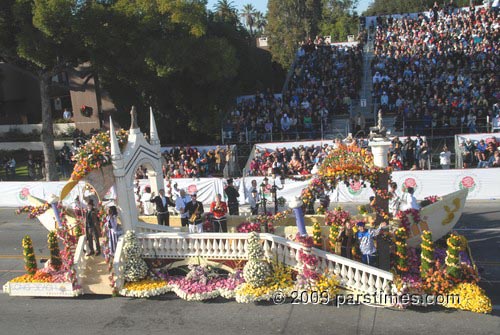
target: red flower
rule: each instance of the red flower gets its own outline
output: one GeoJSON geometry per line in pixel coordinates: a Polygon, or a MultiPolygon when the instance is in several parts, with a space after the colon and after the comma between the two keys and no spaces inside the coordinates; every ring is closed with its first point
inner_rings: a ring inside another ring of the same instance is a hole
{"type": "Polygon", "coordinates": [[[471,188],[475,186],[475,182],[473,178],[469,176],[467,176],[463,178],[461,182],[464,187],[467,188],[471,188]]]}
{"type": "Polygon", "coordinates": [[[414,188],[418,185],[417,184],[414,178],[407,178],[404,182],[404,184],[406,188],[410,187],[414,188]]]}

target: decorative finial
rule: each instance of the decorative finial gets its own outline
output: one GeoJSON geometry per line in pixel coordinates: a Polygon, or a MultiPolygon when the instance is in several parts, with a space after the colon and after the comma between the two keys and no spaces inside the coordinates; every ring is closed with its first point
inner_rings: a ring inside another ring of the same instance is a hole
{"type": "Polygon", "coordinates": [[[137,114],[136,107],[132,105],[130,113],[131,117],[131,124],[130,129],[135,129],[139,128],[137,118],[137,114]]]}

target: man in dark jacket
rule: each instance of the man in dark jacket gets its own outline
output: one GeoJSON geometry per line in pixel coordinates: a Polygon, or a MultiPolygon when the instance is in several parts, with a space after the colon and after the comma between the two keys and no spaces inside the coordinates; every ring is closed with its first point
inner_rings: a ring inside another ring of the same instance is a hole
{"type": "Polygon", "coordinates": [[[239,205],[238,201],[239,193],[233,185],[233,179],[231,178],[227,180],[228,184],[224,191],[226,195],[228,200],[229,214],[232,215],[239,215],[239,205]]]}
{"type": "Polygon", "coordinates": [[[162,225],[169,226],[169,218],[168,205],[175,206],[175,203],[169,198],[165,196],[165,192],[163,188],[159,190],[159,195],[155,197],[153,192],[150,202],[154,203],[156,205],[157,221],[158,225],[162,225]]]}
{"type": "Polygon", "coordinates": [[[87,256],[94,255],[94,241],[95,239],[96,248],[97,252],[95,254],[96,256],[100,255],[99,230],[99,222],[96,211],[94,207],[94,202],[92,199],[88,199],[87,208],[85,215],[85,228],[86,237],[89,249],[87,256]]]}

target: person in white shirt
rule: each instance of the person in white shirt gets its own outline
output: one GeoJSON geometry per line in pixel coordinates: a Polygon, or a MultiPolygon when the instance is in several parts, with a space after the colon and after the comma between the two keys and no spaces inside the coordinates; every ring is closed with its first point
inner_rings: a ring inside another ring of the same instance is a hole
{"type": "Polygon", "coordinates": [[[393,182],[391,182],[389,186],[389,192],[391,196],[391,197],[389,201],[389,209],[390,213],[394,216],[396,215],[400,208],[401,201],[400,197],[397,192],[397,183],[393,182]]]}
{"type": "Polygon", "coordinates": [[[448,146],[444,145],[443,150],[439,155],[441,168],[444,169],[450,169],[451,159],[451,153],[447,147],[448,146]]]}
{"type": "Polygon", "coordinates": [[[175,203],[175,207],[176,211],[180,214],[182,227],[188,226],[189,222],[188,221],[189,213],[185,211],[185,207],[188,202],[190,201],[190,197],[186,195],[186,193],[184,189],[179,189],[179,194],[176,199],[175,203]]]}
{"type": "Polygon", "coordinates": [[[420,206],[417,201],[415,196],[414,195],[414,188],[412,187],[408,187],[406,192],[402,195],[400,209],[403,211],[410,209],[413,209],[420,210],[420,206]]]}
{"type": "Polygon", "coordinates": [[[146,215],[153,215],[154,213],[154,207],[150,200],[152,196],[151,192],[151,188],[147,185],[144,190],[144,192],[141,196],[140,200],[142,204],[143,210],[143,214],[146,215]]]}

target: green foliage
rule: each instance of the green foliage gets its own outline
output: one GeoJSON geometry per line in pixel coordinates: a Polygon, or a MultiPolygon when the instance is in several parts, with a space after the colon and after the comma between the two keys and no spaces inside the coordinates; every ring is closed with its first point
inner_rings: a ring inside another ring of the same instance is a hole
{"type": "Polygon", "coordinates": [[[34,252],[33,245],[30,235],[26,235],[23,239],[22,241],[23,253],[25,264],[25,269],[29,275],[33,275],[37,272],[37,267],[36,260],[34,252]]]}
{"type": "Polygon", "coordinates": [[[348,35],[357,33],[358,29],[358,20],[357,15],[352,11],[356,6],[358,1],[344,0],[268,0],[268,23],[266,27],[266,34],[269,38],[270,49],[274,59],[287,69],[292,64],[300,42],[304,41],[308,38],[314,39],[319,34],[332,36],[332,41],[346,41],[348,35]]]}
{"type": "Polygon", "coordinates": [[[60,269],[62,262],[60,255],[60,250],[59,248],[57,235],[55,231],[50,231],[48,235],[48,246],[50,253],[50,265],[57,271],[60,269]]]}

